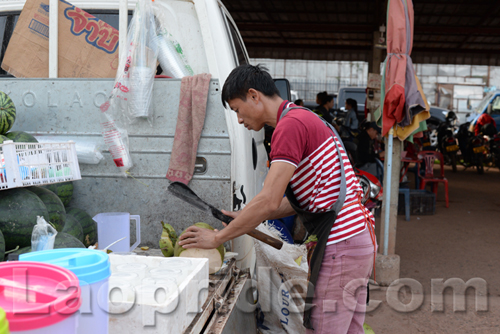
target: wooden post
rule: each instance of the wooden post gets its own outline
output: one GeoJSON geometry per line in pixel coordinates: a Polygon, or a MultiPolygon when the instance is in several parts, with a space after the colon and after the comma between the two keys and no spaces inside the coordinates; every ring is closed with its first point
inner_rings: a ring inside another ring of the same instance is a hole
{"type": "Polygon", "coordinates": [[[376,48],[375,45],[379,43],[379,39],[381,35],[382,34],[378,31],[374,31],[373,34],[372,54],[372,58],[370,62],[369,63],[369,73],[379,73],[380,75],[380,66],[382,62],[382,54],[383,50],[379,48],[376,48]]]}
{"type": "MultiPolygon", "coordinates": [[[[389,226],[388,251],[388,255],[392,255],[395,254],[397,223],[398,200],[399,196],[399,187],[401,162],[402,143],[396,136],[393,141],[392,173],[392,175],[387,175],[387,157],[385,157],[384,168],[384,184],[388,184],[385,180],[390,177],[391,178],[390,201],[389,226]]],[[[385,207],[387,204],[385,200],[382,205],[381,218],[379,250],[382,253],[382,245],[384,245],[385,231],[384,227],[385,215],[385,207]]],[[[389,190],[384,188],[384,192],[389,190]]],[[[387,146],[387,137],[386,139],[386,148],[387,146]]]]}

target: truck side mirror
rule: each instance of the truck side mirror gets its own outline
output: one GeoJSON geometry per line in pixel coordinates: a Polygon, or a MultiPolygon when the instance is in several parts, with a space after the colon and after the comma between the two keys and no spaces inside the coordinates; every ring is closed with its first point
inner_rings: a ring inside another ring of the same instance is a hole
{"type": "Polygon", "coordinates": [[[469,96],[467,99],[467,109],[470,110],[472,109],[470,98],[469,96]]]}
{"type": "Polygon", "coordinates": [[[274,79],[275,84],[279,91],[280,95],[280,96],[283,100],[287,100],[292,102],[294,101],[291,101],[291,93],[290,84],[288,80],[286,79],[274,79]]]}

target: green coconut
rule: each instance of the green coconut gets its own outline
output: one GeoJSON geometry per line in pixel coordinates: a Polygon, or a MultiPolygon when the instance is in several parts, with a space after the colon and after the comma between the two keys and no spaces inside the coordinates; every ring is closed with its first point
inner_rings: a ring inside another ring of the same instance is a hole
{"type": "Polygon", "coordinates": [[[177,235],[174,228],[169,224],[162,221],[161,223],[162,225],[162,233],[159,241],[159,245],[162,252],[165,257],[170,257],[174,255],[174,248],[177,241],[177,235]]]}
{"type": "MultiPolygon", "coordinates": [[[[174,251],[174,256],[182,257],[195,258],[207,258],[209,261],[209,274],[213,274],[220,270],[224,261],[225,249],[223,245],[213,249],[207,249],[193,248],[185,249],[179,245],[178,240],[175,244],[174,251]]],[[[200,222],[193,225],[198,227],[207,229],[214,230],[214,228],[208,224],[200,222]]],[[[185,233],[187,229],[181,233],[181,235],[185,233]]]]}

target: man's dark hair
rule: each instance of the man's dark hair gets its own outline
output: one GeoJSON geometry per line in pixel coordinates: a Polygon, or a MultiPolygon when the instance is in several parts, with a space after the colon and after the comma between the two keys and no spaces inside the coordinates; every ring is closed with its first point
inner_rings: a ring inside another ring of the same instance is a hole
{"type": "Polygon", "coordinates": [[[357,112],[357,101],[351,98],[347,98],[349,99],[346,99],[346,103],[350,105],[353,110],[357,112]]]}
{"type": "Polygon", "coordinates": [[[303,101],[302,99],[298,99],[294,101],[294,104],[299,105],[304,102],[303,101]]]}
{"type": "Polygon", "coordinates": [[[241,65],[232,70],[232,71],[226,80],[223,87],[221,96],[223,105],[227,107],[227,102],[236,98],[239,98],[245,102],[248,90],[252,88],[264,94],[265,96],[272,97],[280,94],[280,93],[266,67],[260,64],[253,66],[254,65],[244,64],[246,65],[241,65]]]}
{"type": "Polygon", "coordinates": [[[326,103],[327,103],[333,100],[334,96],[335,95],[325,95],[324,97],[323,95],[321,102],[320,102],[323,107],[326,103]]]}
{"type": "Polygon", "coordinates": [[[316,95],[317,99],[318,100],[320,105],[323,105],[327,102],[324,102],[325,98],[329,95],[328,94],[325,90],[324,92],[321,92],[316,95]]]}

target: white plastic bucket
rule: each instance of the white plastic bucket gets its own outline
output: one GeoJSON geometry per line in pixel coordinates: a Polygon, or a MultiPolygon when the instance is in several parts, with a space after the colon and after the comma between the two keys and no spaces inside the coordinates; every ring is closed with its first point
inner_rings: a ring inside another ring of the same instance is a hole
{"type": "Polygon", "coordinates": [[[109,311],[108,300],[108,282],[111,271],[109,257],[105,252],[90,249],[72,248],[58,249],[35,252],[20,255],[20,261],[32,261],[49,263],[54,264],[67,269],[73,272],[78,278],[81,290],[81,300],[82,304],[78,313],[78,334],[108,334],[109,311]]]}

